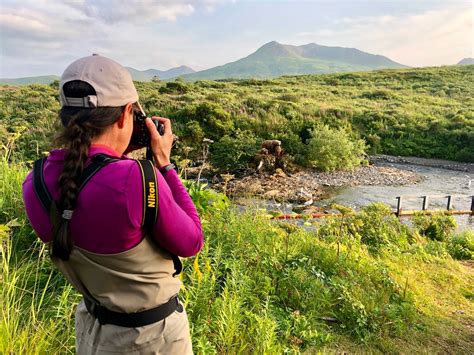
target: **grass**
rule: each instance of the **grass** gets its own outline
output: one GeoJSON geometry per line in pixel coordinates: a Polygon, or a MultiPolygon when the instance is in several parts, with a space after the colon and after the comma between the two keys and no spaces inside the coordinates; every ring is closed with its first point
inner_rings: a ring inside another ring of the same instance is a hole
{"type": "MultiPolygon", "coordinates": [[[[469,353],[473,346],[472,329],[474,322],[474,272],[472,260],[458,261],[451,258],[447,252],[440,254],[444,242],[427,240],[416,231],[403,226],[395,219],[384,217],[383,207],[377,206],[342,222],[335,218],[317,226],[316,232],[309,232],[286,222],[274,223],[259,211],[235,212],[207,190],[193,189],[193,196],[199,203],[205,231],[206,244],[198,256],[184,260],[183,287],[182,294],[190,319],[194,350],[198,353],[284,353],[349,351],[354,352],[440,352],[469,353]],[[368,238],[374,230],[384,237],[379,239],[368,238]],[[377,248],[372,248],[369,243],[377,243],[377,248]],[[364,223],[370,224],[371,229],[364,228],[364,223]]],[[[0,291],[0,353],[74,353],[74,311],[80,297],[52,266],[44,245],[38,241],[28,224],[22,207],[20,190],[27,168],[22,164],[9,164],[4,161],[0,164],[1,228],[0,252],[2,273],[0,291]]]]}
{"type": "Polygon", "coordinates": [[[45,245],[39,242],[27,222],[21,198],[21,184],[26,175],[27,169],[24,165],[9,166],[6,161],[0,161],[0,259],[1,274],[0,297],[0,353],[4,354],[43,353],[74,353],[73,331],[74,327],[73,317],[74,309],[71,305],[78,302],[79,297],[72,287],[66,284],[58,272],[53,269],[45,245]]]}

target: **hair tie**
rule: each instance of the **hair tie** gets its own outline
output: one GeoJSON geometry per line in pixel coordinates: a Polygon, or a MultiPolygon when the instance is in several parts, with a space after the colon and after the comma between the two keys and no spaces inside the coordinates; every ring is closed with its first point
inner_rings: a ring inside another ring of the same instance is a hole
{"type": "Polygon", "coordinates": [[[73,210],[64,210],[62,214],[62,218],[66,220],[70,220],[71,219],[73,214],[73,210]]]}

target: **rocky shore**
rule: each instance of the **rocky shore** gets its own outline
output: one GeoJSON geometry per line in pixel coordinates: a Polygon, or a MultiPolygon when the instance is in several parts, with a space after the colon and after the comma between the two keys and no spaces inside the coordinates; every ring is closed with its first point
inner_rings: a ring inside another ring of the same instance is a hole
{"type": "Polygon", "coordinates": [[[333,187],[363,185],[394,185],[413,184],[419,182],[422,178],[417,174],[411,171],[402,170],[392,167],[387,167],[370,165],[357,168],[352,171],[341,171],[329,173],[317,172],[309,169],[287,174],[278,168],[274,174],[262,173],[254,173],[239,179],[233,178],[226,182],[215,178],[211,188],[221,191],[232,197],[247,196],[257,196],[266,199],[272,199],[276,201],[310,204],[314,201],[329,197],[325,187],[333,187]]]}
{"type": "Polygon", "coordinates": [[[468,163],[460,162],[438,159],[431,159],[415,157],[389,156],[391,155],[375,155],[368,158],[370,162],[377,165],[382,164],[386,165],[395,164],[405,164],[416,165],[439,168],[451,170],[461,171],[470,173],[474,173],[474,163],[468,163]]]}

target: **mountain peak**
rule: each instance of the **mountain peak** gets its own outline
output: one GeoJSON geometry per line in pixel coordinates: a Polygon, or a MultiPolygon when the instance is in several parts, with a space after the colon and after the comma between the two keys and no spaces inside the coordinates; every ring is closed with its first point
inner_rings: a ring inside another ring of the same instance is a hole
{"type": "Polygon", "coordinates": [[[249,56],[255,59],[261,59],[263,60],[268,58],[281,57],[292,57],[296,55],[287,46],[280,43],[276,41],[272,41],[265,44],[258,49],[254,53],[249,56]]]}

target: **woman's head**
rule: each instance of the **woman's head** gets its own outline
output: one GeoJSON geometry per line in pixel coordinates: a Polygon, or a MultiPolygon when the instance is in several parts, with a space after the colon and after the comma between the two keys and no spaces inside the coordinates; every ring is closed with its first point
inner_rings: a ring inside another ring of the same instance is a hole
{"type": "MultiPolygon", "coordinates": [[[[60,198],[58,204],[60,214],[65,210],[75,210],[78,192],[78,180],[84,168],[88,155],[91,143],[97,140],[104,140],[109,143],[117,150],[123,152],[127,146],[133,130],[133,109],[137,104],[138,96],[130,75],[121,65],[107,58],[95,55],[77,60],[66,69],[61,79],[60,87],[61,109],[59,115],[63,128],[55,141],[66,150],[63,170],[59,178],[60,192],[60,198]]],[[[53,256],[68,260],[73,244],[67,220],[61,219],[60,225],[56,227],[51,250],[53,256]]]]}

